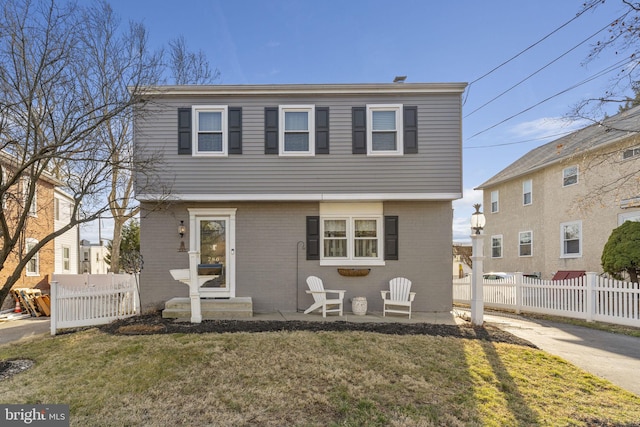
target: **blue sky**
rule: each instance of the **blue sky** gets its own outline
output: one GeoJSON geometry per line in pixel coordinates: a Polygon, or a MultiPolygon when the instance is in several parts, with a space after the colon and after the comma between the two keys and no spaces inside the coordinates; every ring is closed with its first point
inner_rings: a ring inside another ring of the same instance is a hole
{"type": "MultiPolygon", "coordinates": [[[[619,69],[559,95],[555,96],[621,60],[611,52],[585,64],[591,46],[606,35],[604,31],[590,38],[625,11],[621,0],[609,0],[594,11],[588,11],[518,57],[485,77],[481,77],[567,23],[582,10],[583,0],[467,0],[443,1],[421,0],[325,0],[321,2],[302,0],[188,0],[179,1],[147,0],[111,0],[110,4],[123,21],[141,21],[147,27],[153,47],[160,48],[182,34],[191,50],[202,50],[221,75],[219,84],[352,83],[372,83],[391,82],[396,75],[407,75],[407,82],[469,82],[463,112],[464,199],[454,202],[454,241],[468,240],[472,203],[481,202],[481,193],[471,190],[532,149],[559,137],[543,138],[583,126],[587,123],[570,123],[563,119],[575,104],[586,98],[601,96],[619,69]],[[551,64],[515,88],[479,110],[475,110],[554,60],[551,64]],[[551,99],[503,123],[508,118],[550,97],[551,99]]],[[[83,231],[83,237],[97,242],[97,235],[93,229],[83,231]]],[[[106,223],[103,235],[109,235],[110,231],[106,223]]]]}

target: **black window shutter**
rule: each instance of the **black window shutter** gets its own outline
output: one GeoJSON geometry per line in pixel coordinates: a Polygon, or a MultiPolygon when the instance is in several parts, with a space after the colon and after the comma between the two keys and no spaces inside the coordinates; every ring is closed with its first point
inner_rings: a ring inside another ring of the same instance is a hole
{"type": "Polygon", "coordinates": [[[367,154],[366,127],[366,107],[352,107],[352,133],[353,137],[352,142],[352,154],[367,154]]]}
{"type": "Polygon", "coordinates": [[[385,241],[384,250],[384,260],[399,260],[398,241],[398,216],[384,216],[384,237],[385,241]]]}
{"type": "Polygon", "coordinates": [[[329,145],[329,107],[316,107],[315,112],[315,123],[316,131],[315,146],[315,150],[316,154],[330,154],[329,145]]]}
{"type": "Polygon", "coordinates": [[[408,106],[404,108],[403,114],[404,142],[404,154],[414,154],[418,153],[417,126],[417,106],[408,106]]]}
{"type": "Polygon", "coordinates": [[[265,154],[278,154],[278,107],[265,107],[265,154]]]}
{"type": "Polygon", "coordinates": [[[229,154],[242,154],[242,107],[228,107],[228,146],[229,154]]]}
{"type": "Polygon", "coordinates": [[[306,216],[306,260],[320,260],[320,216],[306,216]]]}
{"type": "Polygon", "coordinates": [[[192,150],[191,149],[191,108],[178,108],[178,154],[191,154],[192,150]]]}

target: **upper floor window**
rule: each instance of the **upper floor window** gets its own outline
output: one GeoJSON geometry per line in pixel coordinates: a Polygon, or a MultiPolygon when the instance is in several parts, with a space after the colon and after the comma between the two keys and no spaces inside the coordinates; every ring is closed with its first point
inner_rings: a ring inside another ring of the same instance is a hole
{"type": "Polygon", "coordinates": [[[499,190],[495,190],[491,192],[491,213],[497,213],[499,210],[499,190]]]}
{"type": "Polygon", "coordinates": [[[193,131],[193,139],[194,155],[211,156],[226,156],[228,151],[227,126],[227,116],[228,110],[227,106],[192,106],[193,131]]]}
{"type": "Polygon", "coordinates": [[[279,145],[279,155],[284,156],[312,156],[315,152],[315,109],[314,105],[281,105],[279,108],[279,139],[281,142],[279,145]]]}
{"type": "Polygon", "coordinates": [[[527,180],[523,182],[523,205],[531,205],[532,203],[532,180],[527,180]]]}
{"type": "Polygon", "coordinates": [[[640,156],[640,147],[633,147],[635,148],[630,148],[623,151],[622,156],[623,160],[624,160],[640,156]]]}
{"type": "Polygon", "coordinates": [[[523,232],[519,232],[519,256],[521,257],[528,256],[532,256],[533,240],[533,236],[532,231],[525,231],[523,232]]]}
{"type": "Polygon", "coordinates": [[[499,211],[500,209],[500,193],[497,191],[499,190],[495,190],[491,192],[491,213],[495,213],[499,211]]]}
{"type": "Polygon", "coordinates": [[[27,176],[22,178],[22,184],[23,202],[25,205],[25,207],[28,202],[29,204],[28,212],[30,216],[37,216],[37,185],[34,190],[33,197],[29,202],[29,194],[32,181],[31,177],[27,176]]]}
{"type": "Polygon", "coordinates": [[[375,105],[367,105],[367,155],[403,155],[403,110],[401,104],[377,104],[375,105]]]}
{"type": "MultiPolygon", "coordinates": [[[[26,276],[39,276],[39,252],[36,252],[31,258],[28,262],[26,266],[26,276]]],[[[25,245],[25,253],[27,253],[33,249],[38,243],[38,241],[31,238],[27,238],[25,245]]]]}
{"type": "Polygon", "coordinates": [[[502,258],[503,254],[503,236],[501,235],[496,235],[491,237],[491,257],[494,258],[502,258]]]}
{"type": "Polygon", "coordinates": [[[581,257],[582,243],[582,225],[581,221],[565,222],[561,224],[561,258],[581,257]]]}
{"type": "Polygon", "coordinates": [[[579,183],[578,182],[578,167],[577,165],[575,166],[568,167],[564,169],[563,170],[563,186],[568,186],[579,183]]]}

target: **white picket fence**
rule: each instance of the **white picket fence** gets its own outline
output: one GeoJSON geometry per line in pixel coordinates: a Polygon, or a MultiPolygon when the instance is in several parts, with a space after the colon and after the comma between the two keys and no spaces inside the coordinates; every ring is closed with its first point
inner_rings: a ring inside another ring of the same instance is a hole
{"type": "MultiPolygon", "coordinates": [[[[598,321],[636,327],[640,327],[640,287],[638,283],[629,283],[601,277],[589,271],[584,277],[559,281],[541,280],[524,276],[517,272],[513,277],[497,280],[483,280],[483,299],[485,307],[514,310],[517,314],[522,311],[568,317],[592,321],[598,321]]],[[[470,304],[471,296],[471,278],[453,279],[453,297],[454,303],[470,304]]]]}
{"type": "Polygon", "coordinates": [[[140,305],[138,287],[138,278],[133,274],[85,274],[81,275],[63,274],[54,274],[51,283],[50,297],[51,301],[51,335],[55,335],[58,329],[106,324],[114,320],[133,316],[140,313],[140,305]]]}

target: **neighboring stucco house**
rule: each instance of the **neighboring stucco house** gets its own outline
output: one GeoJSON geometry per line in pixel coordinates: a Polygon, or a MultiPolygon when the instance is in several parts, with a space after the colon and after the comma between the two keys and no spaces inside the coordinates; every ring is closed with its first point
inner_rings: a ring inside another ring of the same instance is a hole
{"type": "Polygon", "coordinates": [[[426,312],[450,311],[452,305],[451,274],[452,201],[462,196],[461,97],[465,83],[398,83],[390,84],[353,84],[174,86],[147,88],[144,97],[153,100],[135,123],[136,156],[159,155],[163,158],[162,170],[151,188],[147,187],[148,170],[136,171],[137,197],[141,204],[140,235],[144,267],[141,276],[141,298],[143,306],[160,308],[173,297],[190,295],[188,287],[172,278],[169,269],[197,269],[201,286],[198,291],[201,298],[225,298],[250,297],[256,312],[305,310],[312,302],[304,279],[311,274],[322,278],[327,289],[346,289],[345,308],[349,312],[349,298],[367,296],[369,310],[382,311],[381,289],[388,289],[389,280],[400,275],[410,279],[417,294],[412,310],[426,312]],[[338,268],[370,269],[367,276],[350,277],[339,275],[338,268]],[[170,187],[167,203],[156,203],[170,187]],[[183,241],[177,231],[182,224],[185,232],[183,241]],[[179,251],[182,241],[187,251],[179,251]]]}
{"type": "Polygon", "coordinates": [[[483,190],[483,210],[486,216],[484,271],[518,271],[526,273],[541,273],[542,279],[551,279],[557,271],[602,271],[600,260],[603,248],[613,229],[626,220],[640,220],[640,185],[637,180],[640,167],[640,108],[639,106],[534,149],[477,188],[483,190]]]}

